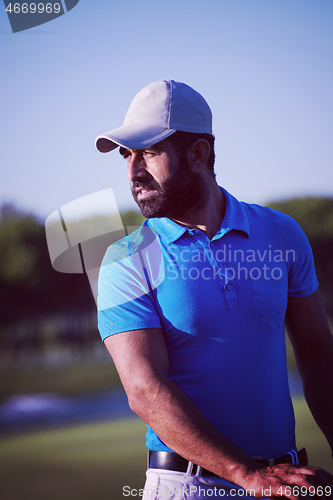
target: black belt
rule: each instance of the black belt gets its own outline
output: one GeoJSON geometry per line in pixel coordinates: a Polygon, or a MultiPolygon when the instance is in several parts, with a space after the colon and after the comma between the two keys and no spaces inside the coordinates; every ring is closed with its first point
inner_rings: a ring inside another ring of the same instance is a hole
{"type": "MultiPolygon", "coordinates": [[[[158,451],[154,451],[148,450],[148,468],[171,470],[181,472],[187,472],[189,463],[189,461],[174,452],[158,451]]],[[[285,463],[298,463],[301,465],[307,465],[308,463],[306,450],[304,448],[299,451],[293,451],[284,456],[273,459],[253,458],[260,463],[269,466],[285,463]]],[[[217,477],[217,475],[206,469],[202,469],[202,476],[213,476],[217,477]]],[[[195,475],[197,470],[198,465],[193,464],[192,474],[195,475]]]]}

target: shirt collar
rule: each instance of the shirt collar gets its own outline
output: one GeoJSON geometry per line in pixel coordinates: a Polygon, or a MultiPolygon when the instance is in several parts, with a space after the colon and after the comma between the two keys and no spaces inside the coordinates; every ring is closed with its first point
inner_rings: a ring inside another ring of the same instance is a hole
{"type": "MultiPolygon", "coordinates": [[[[214,238],[216,238],[221,232],[221,236],[226,233],[226,229],[231,230],[233,229],[245,232],[250,237],[250,230],[249,223],[243,204],[227,192],[224,188],[220,187],[224,195],[225,201],[225,215],[220,228],[214,238]]],[[[157,231],[157,232],[168,245],[174,242],[186,232],[190,231],[190,229],[183,226],[166,217],[154,218],[148,220],[148,225],[157,231]]]]}
{"type": "Polygon", "coordinates": [[[225,215],[220,228],[228,228],[245,232],[250,237],[250,227],[249,222],[243,202],[239,202],[236,198],[226,191],[224,188],[220,187],[224,195],[225,201],[225,215]]]}
{"type": "Polygon", "coordinates": [[[184,227],[170,219],[166,217],[160,218],[153,218],[148,220],[148,225],[154,229],[162,238],[167,244],[171,244],[179,238],[186,232],[188,231],[188,228],[184,227]]]}

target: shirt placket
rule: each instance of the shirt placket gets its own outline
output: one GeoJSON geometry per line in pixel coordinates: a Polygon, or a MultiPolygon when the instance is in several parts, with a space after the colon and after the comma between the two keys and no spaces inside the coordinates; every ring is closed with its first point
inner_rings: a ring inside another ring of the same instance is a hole
{"type": "Polygon", "coordinates": [[[191,233],[196,235],[195,241],[203,250],[214,272],[214,278],[217,282],[220,289],[225,298],[227,309],[231,310],[239,307],[237,290],[233,270],[230,270],[224,257],[222,261],[218,256],[221,252],[220,243],[223,237],[229,230],[224,230],[226,231],[222,234],[217,235],[210,241],[206,235],[198,231],[191,231],[191,233]]]}
{"type": "Polygon", "coordinates": [[[239,307],[238,298],[236,285],[234,277],[234,273],[228,266],[224,257],[222,260],[217,257],[221,251],[219,242],[222,240],[223,236],[218,239],[216,239],[209,242],[210,255],[213,262],[213,266],[219,269],[219,274],[224,277],[224,284],[222,280],[218,280],[218,283],[222,293],[223,293],[225,298],[227,309],[231,310],[239,307]]]}

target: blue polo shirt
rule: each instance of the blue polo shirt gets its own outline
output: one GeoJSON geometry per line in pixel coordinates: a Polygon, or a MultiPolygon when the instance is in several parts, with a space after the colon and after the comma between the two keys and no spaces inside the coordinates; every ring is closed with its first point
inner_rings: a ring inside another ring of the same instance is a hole
{"type": "MultiPolygon", "coordinates": [[[[219,230],[211,240],[200,230],[186,228],[167,218],[150,219],[134,233],[109,247],[100,270],[98,307],[99,327],[102,339],[126,331],[162,327],[169,355],[169,376],[190,398],[222,435],[240,447],[251,456],[270,458],[284,455],[295,446],[294,415],[288,386],[285,347],[284,321],[288,297],[305,297],[311,295],[318,287],[310,245],[299,225],[286,215],[268,208],[240,202],[223,189],[226,203],[225,216],[219,230]]],[[[152,450],[172,451],[163,443],[152,429],[148,427],[147,447],[152,450]]]]}

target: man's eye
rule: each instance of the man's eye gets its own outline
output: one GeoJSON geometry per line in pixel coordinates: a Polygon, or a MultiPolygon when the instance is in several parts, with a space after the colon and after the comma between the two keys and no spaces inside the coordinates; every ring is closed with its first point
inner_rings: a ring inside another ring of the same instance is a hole
{"type": "Polygon", "coordinates": [[[142,153],[143,157],[146,157],[144,158],[149,157],[147,158],[151,157],[156,156],[157,153],[152,151],[143,151],[142,153]]]}

